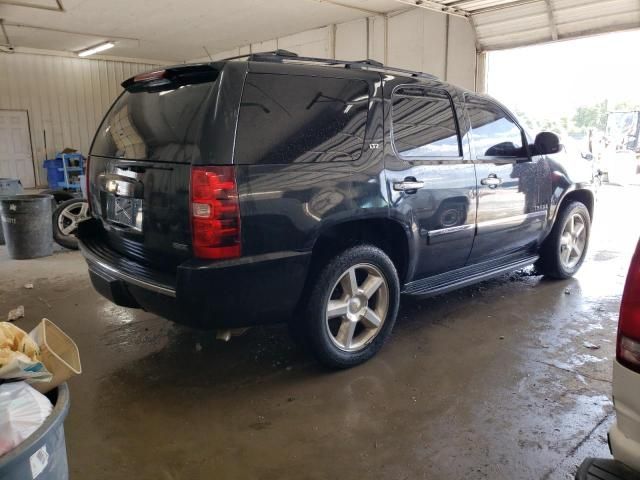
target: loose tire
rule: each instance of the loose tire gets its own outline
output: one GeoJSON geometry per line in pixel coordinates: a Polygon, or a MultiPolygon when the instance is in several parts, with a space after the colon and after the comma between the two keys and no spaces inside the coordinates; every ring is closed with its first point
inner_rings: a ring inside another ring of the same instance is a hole
{"type": "Polygon", "coordinates": [[[319,362],[330,368],[341,369],[352,367],[365,362],[378,352],[390,334],[395,322],[399,305],[400,289],[396,270],[392,262],[384,252],[376,247],[365,245],[350,248],[337,255],[319,271],[307,297],[307,304],[303,312],[303,318],[294,319],[303,328],[306,345],[319,362]]]}
{"type": "Polygon", "coordinates": [[[87,201],[81,198],[74,198],[63,202],[58,205],[53,213],[53,238],[58,244],[66,248],[78,250],[78,242],[74,234],[77,229],[77,224],[86,218],[88,213],[88,205],[87,201]]]}
{"type": "Polygon", "coordinates": [[[559,214],[549,236],[544,242],[540,252],[540,258],[536,265],[538,271],[546,276],[556,279],[566,279],[571,277],[579,270],[586,256],[590,232],[590,213],[584,204],[575,200],[565,205],[559,214]]]}

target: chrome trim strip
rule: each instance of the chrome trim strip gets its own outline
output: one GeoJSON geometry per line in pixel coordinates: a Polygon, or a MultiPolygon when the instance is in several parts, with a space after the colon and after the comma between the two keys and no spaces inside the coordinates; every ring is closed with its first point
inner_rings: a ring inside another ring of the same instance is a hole
{"type": "Polygon", "coordinates": [[[99,258],[93,253],[89,251],[80,244],[82,252],[89,265],[90,269],[92,263],[105,270],[110,274],[119,279],[126,281],[142,288],[174,298],[176,298],[176,293],[175,289],[168,287],[152,283],[127,274],[119,271],[99,258]]]}
{"type": "Polygon", "coordinates": [[[516,225],[521,224],[530,219],[534,219],[538,217],[547,217],[547,211],[539,211],[520,215],[491,220],[486,221],[477,223],[477,227],[480,229],[484,227],[488,227],[502,225],[516,225]]]}
{"type": "Polygon", "coordinates": [[[466,224],[462,225],[429,231],[427,233],[429,239],[442,236],[448,234],[469,230],[475,228],[475,224],[466,224]]]}

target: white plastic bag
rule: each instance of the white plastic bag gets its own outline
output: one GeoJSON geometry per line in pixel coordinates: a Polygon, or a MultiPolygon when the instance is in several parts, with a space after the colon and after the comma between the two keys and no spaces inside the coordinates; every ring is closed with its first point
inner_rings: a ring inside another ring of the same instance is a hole
{"type": "Polygon", "coordinates": [[[8,452],[16,447],[40,427],[51,413],[52,405],[48,398],[23,381],[18,382],[0,384],[0,456],[8,452]]]}

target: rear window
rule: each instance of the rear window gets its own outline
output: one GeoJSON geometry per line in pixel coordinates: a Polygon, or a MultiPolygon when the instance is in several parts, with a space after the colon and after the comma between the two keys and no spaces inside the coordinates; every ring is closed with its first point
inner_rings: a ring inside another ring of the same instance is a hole
{"type": "Polygon", "coordinates": [[[162,90],[144,90],[133,93],[126,91],[121,95],[111,109],[97,132],[91,152],[92,155],[138,160],[185,163],[197,161],[201,158],[201,147],[200,142],[203,120],[208,109],[208,98],[214,82],[207,82],[190,85],[170,85],[162,90]]]}
{"type": "Polygon", "coordinates": [[[369,99],[369,85],[361,80],[250,73],[247,77],[241,103],[237,134],[235,160],[237,164],[279,164],[344,161],[357,160],[362,153],[366,128],[369,99]]]}

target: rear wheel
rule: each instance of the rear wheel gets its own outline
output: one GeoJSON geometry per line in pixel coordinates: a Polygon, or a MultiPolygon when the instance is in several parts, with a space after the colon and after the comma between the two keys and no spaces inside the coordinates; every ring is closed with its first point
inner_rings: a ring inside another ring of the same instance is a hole
{"type": "Polygon", "coordinates": [[[63,202],[58,205],[53,214],[53,236],[55,241],[63,247],[76,250],[78,247],[78,242],[75,234],[79,222],[87,218],[88,214],[88,202],[81,198],[75,198],[63,202]]]}
{"type": "Polygon", "coordinates": [[[398,277],[393,263],[383,251],[373,246],[357,246],[344,251],[332,259],[318,274],[310,292],[304,318],[298,320],[304,328],[306,343],[318,361],[331,368],[347,368],[360,364],[372,357],[382,346],[390,334],[396,319],[400,293],[398,277]]]}
{"type": "Polygon", "coordinates": [[[538,270],[546,276],[558,279],[567,279],[574,275],[580,268],[585,258],[589,241],[590,227],[590,217],[589,212],[585,205],[580,202],[575,201],[567,204],[559,214],[551,233],[542,246],[540,253],[540,258],[536,265],[538,270]]]}

